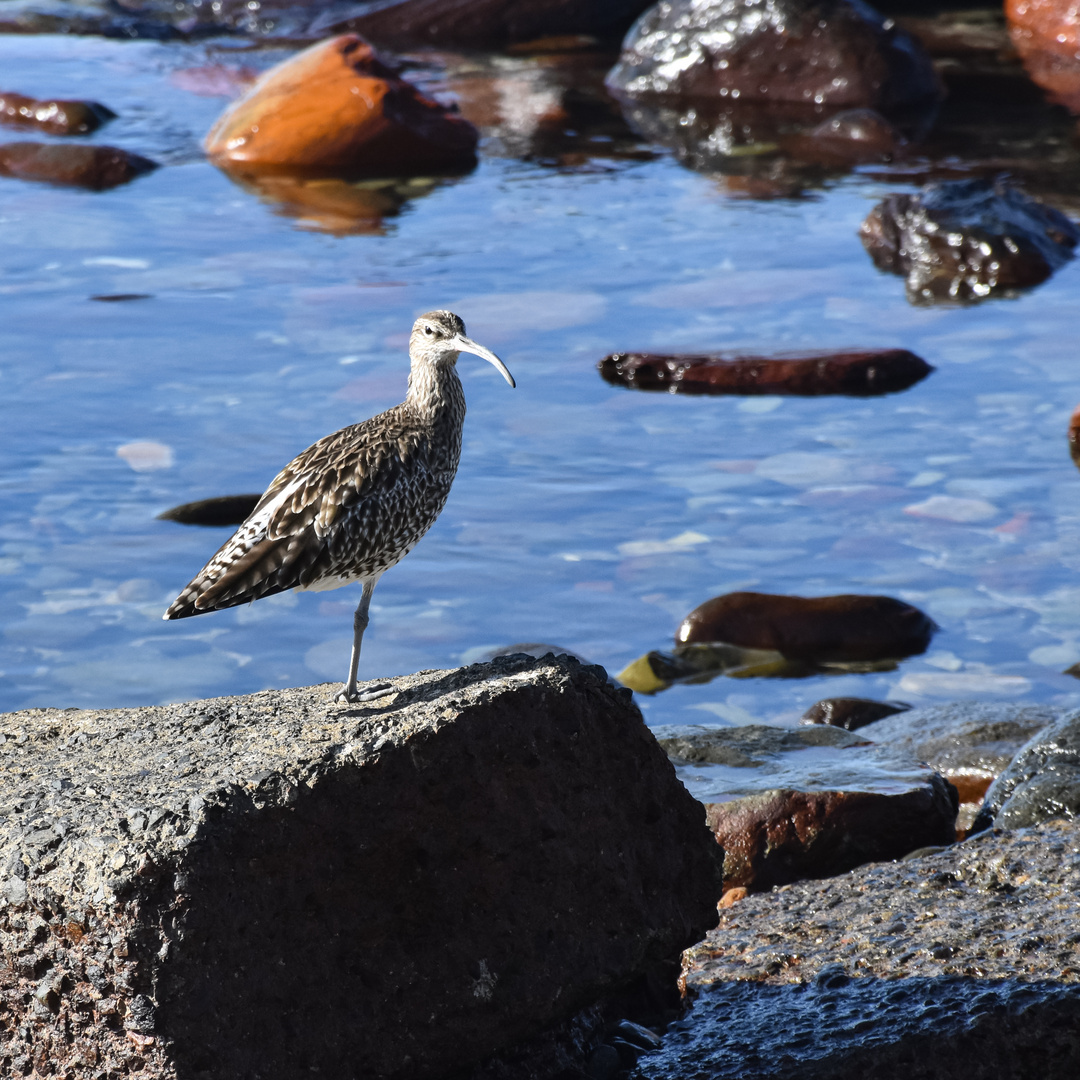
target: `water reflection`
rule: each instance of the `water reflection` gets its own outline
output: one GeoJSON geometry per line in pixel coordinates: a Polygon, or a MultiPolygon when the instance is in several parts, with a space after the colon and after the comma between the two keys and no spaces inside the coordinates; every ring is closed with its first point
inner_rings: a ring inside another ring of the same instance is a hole
{"type": "Polygon", "coordinates": [[[269,204],[278,215],[295,219],[304,228],[337,236],[364,235],[380,235],[384,233],[386,219],[396,217],[410,203],[453,181],[446,178],[419,177],[352,180],[329,177],[314,178],[283,175],[261,175],[222,166],[222,171],[239,186],[269,204]]]}

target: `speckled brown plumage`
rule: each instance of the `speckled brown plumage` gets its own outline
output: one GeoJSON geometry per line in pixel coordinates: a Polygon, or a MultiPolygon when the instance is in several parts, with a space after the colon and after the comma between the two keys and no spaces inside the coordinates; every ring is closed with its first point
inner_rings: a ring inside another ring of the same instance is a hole
{"type": "MultiPolygon", "coordinates": [[[[411,373],[406,401],[377,416],[324,437],[295,458],[275,478],[251,514],[167,609],[165,619],[177,619],[234,606],[292,588],[327,589],[359,581],[366,587],[356,617],[355,653],[367,619],[367,603],[377,578],[407,555],[437,518],[445,504],[459,462],[465,406],[464,392],[454,366],[460,351],[470,351],[494,363],[513,386],[513,380],[496,356],[465,337],[463,322],[450,312],[434,311],[417,319],[410,340],[411,373]]],[[[354,695],[355,671],[349,681],[354,695]]]]}

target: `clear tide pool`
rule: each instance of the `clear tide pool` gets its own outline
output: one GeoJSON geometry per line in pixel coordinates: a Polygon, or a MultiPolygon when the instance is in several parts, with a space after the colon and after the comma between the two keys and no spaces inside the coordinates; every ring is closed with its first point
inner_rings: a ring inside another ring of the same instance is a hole
{"type": "MultiPolygon", "coordinates": [[[[98,194],[0,178],[0,707],[136,705],[344,678],[357,590],[283,595],[246,607],[167,624],[160,613],[230,532],[155,521],[162,509],[201,497],[260,490],[287,460],[322,435],[398,402],[406,389],[406,334],[419,311],[447,306],[463,316],[470,335],[499,352],[519,381],[513,392],[484,361],[464,355],[459,363],[469,405],[462,464],[446,511],[419,547],[378,585],[362,661],[362,678],[457,665],[492,647],[537,640],[569,647],[616,672],[647,649],[669,647],[679,619],[707,597],[738,588],[815,595],[842,592],[888,593],[923,608],[942,626],[930,650],[892,672],[794,680],[720,680],[639,699],[649,723],[791,721],[821,696],[850,694],[925,703],[967,697],[1080,704],[1080,681],[1062,672],[1080,659],[1080,480],[1064,435],[1080,389],[1076,320],[1080,262],[1023,296],[970,307],[913,308],[899,279],[875,271],[855,232],[875,200],[904,186],[855,174],[804,200],[739,201],[667,157],[564,170],[485,153],[476,172],[411,201],[377,233],[335,236],[283,215],[202,160],[198,142],[226,102],[185,91],[175,72],[223,60],[215,46],[0,36],[0,85],[26,93],[95,97],[121,115],[91,138],[152,156],[163,168],[125,187],[98,194]],[[813,349],[906,346],[938,369],[911,391],[877,399],[695,398],[633,392],[604,384],[595,363],[612,350],[813,349]],[[92,296],[134,294],[147,298],[103,303],[92,296]]],[[[228,62],[270,63],[270,51],[228,62]]]]}

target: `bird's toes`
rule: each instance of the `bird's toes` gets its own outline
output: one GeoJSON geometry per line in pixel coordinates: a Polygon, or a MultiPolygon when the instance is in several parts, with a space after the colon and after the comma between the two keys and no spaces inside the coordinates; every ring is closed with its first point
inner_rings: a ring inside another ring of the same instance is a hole
{"type": "Polygon", "coordinates": [[[380,683],[361,691],[354,689],[350,691],[348,687],[343,687],[334,698],[335,702],[354,704],[375,700],[396,692],[394,686],[388,683],[380,683]]]}
{"type": "Polygon", "coordinates": [[[379,683],[357,694],[353,700],[359,702],[364,702],[378,699],[396,692],[395,688],[392,684],[386,683],[379,683]]]}

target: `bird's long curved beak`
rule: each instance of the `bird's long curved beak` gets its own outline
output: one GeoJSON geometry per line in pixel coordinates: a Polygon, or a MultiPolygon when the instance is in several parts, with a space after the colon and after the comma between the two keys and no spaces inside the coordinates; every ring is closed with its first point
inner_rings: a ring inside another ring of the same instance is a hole
{"type": "Polygon", "coordinates": [[[486,348],[462,334],[458,334],[452,340],[450,344],[460,352],[466,352],[480,357],[492,363],[503,376],[512,388],[516,386],[514,378],[498,356],[486,348]]]}

